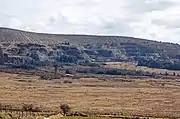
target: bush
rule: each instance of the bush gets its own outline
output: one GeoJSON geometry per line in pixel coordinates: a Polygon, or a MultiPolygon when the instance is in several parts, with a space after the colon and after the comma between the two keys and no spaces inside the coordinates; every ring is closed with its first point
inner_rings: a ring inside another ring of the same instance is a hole
{"type": "Polygon", "coordinates": [[[74,74],[77,73],[73,70],[70,70],[68,69],[64,72],[67,74],[74,74]]]}
{"type": "Polygon", "coordinates": [[[84,66],[99,67],[100,65],[100,64],[96,62],[84,61],[86,62],[82,62],[78,64],[84,66]]]}
{"type": "Polygon", "coordinates": [[[34,107],[32,104],[23,104],[22,107],[22,111],[32,111],[34,107]]]}
{"type": "Polygon", "coordinates": [[[176,74],[177,73],[173,72],[173,76],[176,76],[176,74]]]}
{"type": "Polygon", "coordinates": [[[43,75],[39,77],[41,78],[39,79],[44,80],[50,80],[51,78],[49,76],[43,75]]]}
{"type": "Polygon", "coordinates": [[[72,81],[66,80],[62,83],[72,83],[72,81]]]}
{"type": "Polygon", "coordinates": [[[60,106],[61,111],[62,110],[64,115],[66,115],[70,110],[70,106],[67,104],[63,104],[61,105],[60,106]]]}

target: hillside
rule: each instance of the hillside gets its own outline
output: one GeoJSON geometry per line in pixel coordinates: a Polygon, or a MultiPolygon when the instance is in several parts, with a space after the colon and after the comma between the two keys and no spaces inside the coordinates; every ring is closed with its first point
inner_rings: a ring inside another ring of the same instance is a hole
{"type": "Polygon", "coordinates": [[[20,65],[29,64],[33,64],[37,66],[52,65],[52,62],[61,63],[67,63],[84,65],[89,64],[100,62],[123,61],[131,61],[141,66],[146,66],[156,68],[162,68],[180,70],[180,45],[176,44],[159,42],[129,37],[119,36],[103,36],[81,35],[75,35],[55,34],[35,33],[6,28],[0,28],[0,39],[2,52],[0,57],[1,59],[0,64],[16,64],[20,65]]]}

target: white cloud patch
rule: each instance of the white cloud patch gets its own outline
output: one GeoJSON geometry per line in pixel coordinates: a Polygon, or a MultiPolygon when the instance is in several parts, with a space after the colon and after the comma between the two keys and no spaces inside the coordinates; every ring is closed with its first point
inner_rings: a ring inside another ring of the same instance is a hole
{"type": "Polygon", "coordinates": [[[151,39],[160,41],[171,42],[176,42],[180,43],[180,4],[180,0],[0,0],[0,26],[32,31],[54,33],[82,34],[115,35],[122,35],[138,37],[151,39]]]}

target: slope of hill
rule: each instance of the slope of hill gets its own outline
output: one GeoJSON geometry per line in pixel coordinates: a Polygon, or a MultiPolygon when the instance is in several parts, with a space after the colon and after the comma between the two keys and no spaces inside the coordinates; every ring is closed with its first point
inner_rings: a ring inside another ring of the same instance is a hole
{"type": "Polygon", "coordinates": [[[82,35],[76,35],[54,34],[36,33],[6,28],[0,28],[0,38],[1,46],[6,55],[2,57],[4,58],[4,62],[14,62],[19,63],[37,62],[34,64],[40,64],[38,61],[47,63],[47,61],[51,62],[52,61],[73,63],[74,64],[87,64],[87,62],[95,62],[116,61],[133,61],[139,65],[152,67],[159,68],[176,69],[180,70],[180,45],[176,44],[169,43],[165,43],[143,39],[134,38],[130,37],[118,36],[104,36],[82,35]]]}

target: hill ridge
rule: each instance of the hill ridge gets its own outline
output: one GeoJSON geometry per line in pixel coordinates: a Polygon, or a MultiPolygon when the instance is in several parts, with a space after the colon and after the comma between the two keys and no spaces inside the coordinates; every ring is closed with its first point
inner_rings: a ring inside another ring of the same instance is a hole
{"type": "Polygon", "coordinates": [[[53,36],[66,37],[70,36],[83,37],[81,36],[86,37],[97,37],[104,38],[108,37],[119,38],[128,38],[136,40],[141,40],[149,42],[163,43],[168,44],[172,44],[176,45],[176,44],[180,45],[177,43],[166,42],[160,41],[152,40],[144,38],[140,38],[131,36],[127,36],[115,35],[100,35],[102,34],[98,35],[94,34],[95,35],[91,34],[68,34],[58,33],[60,34],[56,33],[45,33],[41,32],[29,31],[19,29],[11,28],[4,27],[0,27],[0,33],[3,32],[4,32],[4,30],[7,32],[11,31],[25,33],[31,34],[46,35],[53,36]]]}

